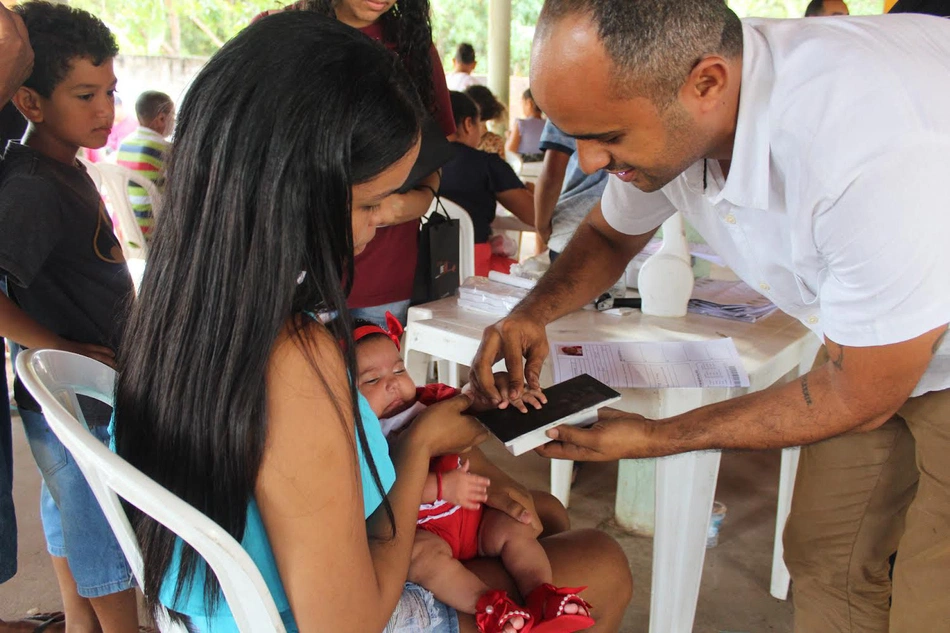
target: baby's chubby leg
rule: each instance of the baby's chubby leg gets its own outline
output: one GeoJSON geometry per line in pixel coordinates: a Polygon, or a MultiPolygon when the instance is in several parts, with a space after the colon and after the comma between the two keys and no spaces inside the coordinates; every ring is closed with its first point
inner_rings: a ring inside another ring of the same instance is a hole
{"type": "Polygon", "coordinates": [[[490,588],[452,556],[451,546],[444,540],[435,534],[420,529],[416,531],[415,540],[412,551],[407,581],[418,584],[432,592],[437,599],[461,612],[472,614],[476,613],[476,602],[490,588]]]}
{"type": "Polygon", "coordinates": [[[537,539],[531,526],[518,522],[499,510],[486,507],[482,519],[479,531],[479,553],[484,556],[500,557],[505,568],[514,580],[522,596],[526,596],[539,585],[552,582],[553,574],[550,562],[545,551],[537,539]]]}

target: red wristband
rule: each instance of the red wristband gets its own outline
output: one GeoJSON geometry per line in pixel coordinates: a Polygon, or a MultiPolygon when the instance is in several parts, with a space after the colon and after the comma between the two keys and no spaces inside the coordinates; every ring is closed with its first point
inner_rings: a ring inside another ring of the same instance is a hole
{"type": "Polygon", "coordinates": [[[440,471],[435,472],[437,484],[437,494],[436,501],[442,501],[443,490],[442,475],[440,471]]]}

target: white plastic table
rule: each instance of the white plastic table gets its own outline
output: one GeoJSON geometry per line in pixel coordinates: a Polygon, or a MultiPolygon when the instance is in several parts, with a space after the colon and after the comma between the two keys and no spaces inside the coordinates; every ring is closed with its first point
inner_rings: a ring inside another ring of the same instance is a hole
{"type": "MultiPolygon", "coordinates": [[[[705,553],[705,541],[720,464],[720,451],[703,451],[652,460],[620,460],[615,515],[620,526],[646,534],[654,533],[653,578],[649,629],[651,633],[688,633],[692,631],[705,553]]],[[[547,326],[548,340],[605,342],[610,341],[680,341],[732,337],[750,378],[750,387],[739,389],[624,389],[618,408],[656,419],[674,416],[707,404],[722,401],[794,378],[811,367],[820,341],[794,318],[778,312],[756,323],[744,323],[690,314],[682,318],[648,317],[637,311],[621,318],[582,309],[547,326]]],[[[453,297],[410,309],[405,344],[407,368],[416,382],[424,380],[429,357],[469,366],[478,347],[484,328],[498,320],[496,316],[460,309],[453,297]]],[[[779,505],[777,535],[786,517],[793,471],[783,471],[782,487],[787,500],[779,505]]],[[[778,574],[786,573],[781,562],[781,540],[777,540],[773,567],[778,574]]],[[[553,383],[550,362],[546,362],[541,377],[542,385],[553,383]]],[[[552,462],[552,482],[556,479],[557,459],[552,462]]],[[[552,491],[566,502],[565,495],[552,491]]],[[[560,466],[570,468],[570,461],[560,466]]]]}

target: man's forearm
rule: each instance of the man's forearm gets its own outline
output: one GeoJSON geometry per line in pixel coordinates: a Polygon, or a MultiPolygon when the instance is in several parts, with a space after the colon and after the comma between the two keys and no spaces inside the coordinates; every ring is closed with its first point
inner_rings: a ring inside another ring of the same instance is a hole
{"type": "Polygon", "coordinates": [[[539,281],[536,287],[514,310],[527,312],[545,324],[584,306],[612,285],[623,273],[631,258],[639,252],[652,237],[652,233],[632,239],[622,245],[613,242],[586,220],[578,228],[565,250],[548,271],[539,281]]]}
{"type": "MultiPolygon", "coordinates": [[[[651,428],[651,444],[655,456],[710,449],[737,450],[759,450],[805,445],[852,431],[874,429],[892,416],[895,411],[892,406],[857,408],[847,406],[837,395],[832,382],[832,367],[822,366],[789,383],[697,409],[666,420],[657,421],[651,428]]],[[[631,447],[639,456],[643,456],[636,447],[631,447]]]]}

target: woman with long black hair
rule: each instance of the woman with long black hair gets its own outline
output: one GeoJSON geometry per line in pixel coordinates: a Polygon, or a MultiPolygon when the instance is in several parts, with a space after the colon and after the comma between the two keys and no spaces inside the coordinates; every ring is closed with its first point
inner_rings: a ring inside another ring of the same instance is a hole
{"type": "MultiPolygon", "coordinates": [[[[371,240],[376,226],[389,220],[391,194],[402,184],[417,155],[422,106],[404,71],[383,48],[337,22],[308,12],[294,12],[259,21],[224,46],[199,73],[182,104],[168,171],[165,203],[155,228],[152,253],[118,356],[115,438],[117,452],[150,477],[204,513],[241,542],[261,571],[289,631],[377,632],[391,621],[425,623],[415,628],[393,625],[393,633],[475,631],[474,623],[405,583],[419,502],[431,455],[464,450],[485,438],[482,426],[461,412],[471,403],[463,396],[432,408],[389,450],[376,419],[355,388],[354,350],[339,343],[351,339],[352,322],[345,305],[345,280],[351,278],[353,256],[371,240]]],[[[216,580],[193,550],[145,514],[129,513],[143,552],[145,599],[187,616],[196,630],[214,633],[237,630],[216,580]]],[[[576,532],[545,539],[558,584],[587,584],[601,631],[616,630],[629,596],[629,573],[620,548],[604,534],[576,532]]],[[[481,571],[493,586],[511,587],[496,565],[484,563],[481,571]]]]}

